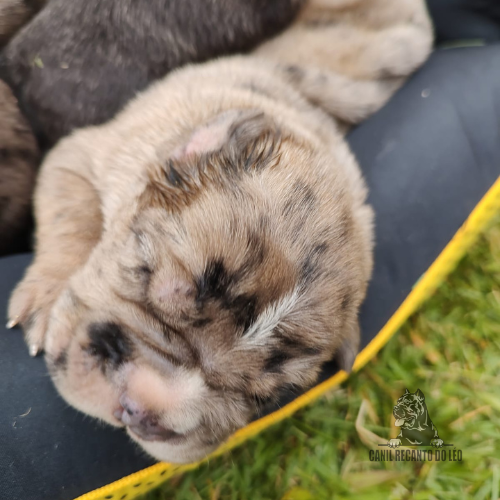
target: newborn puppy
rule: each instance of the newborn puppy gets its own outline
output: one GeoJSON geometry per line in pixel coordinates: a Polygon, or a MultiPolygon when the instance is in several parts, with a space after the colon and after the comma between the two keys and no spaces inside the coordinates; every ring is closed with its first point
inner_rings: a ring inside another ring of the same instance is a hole
{"type": "Polygon", "coordinates": [[[18,109],[17,102],[9,87],[0,81],[0,236],[0,255],[6,253],[8,249],[12,249],[13,243],[19,235],[19,231],[28,224],[30,217],[31,194],[34,186],[35,174],[39,159],[39,153],[35,138],[28,124],[18,109]]]}
{"type": "Polygon", "coordinates": [[[46,0],[0,0],[0,48],[7,43],[11,36],[31,18],[44,4],[46,0]]]}
{"type": "Polygon", "coordinates": [[[432,36],[424,5],[418,0],[324,0],[312,3],[294,27],[253,56],[234,57],[177,71],[142,94],[110,123],[77,132],[50,152],[43,165],[36,194],[37,246],[36,259],[12,297],[9,310],[10,326],[21,323],[33,354],[43,347],[51,375],[59,392],[73,406],[113,425],[125,426],[131,437],[157,459],[179,462],[198,460],[278,399],[283,389],[303,390],[314,383],[323,363],[335,356],[342,368],[350,369],[359,346],[358,315],[372,267],[372,211],[366,204],[366,189],[359,170],[339,130],[338,123],[354,124],[382,105],[406,76],[420,65],[430,51],[432,36]],[[333,57],[332,39],[338,44],[343,57],[333,57]],[[280,50],[292,38],[296,45],[280,50]]]}
{"type": "Polygon", "coordinates": [[[76,128],[103,123],[111,118],[138,92],[173,69],[189,62],[203,61],[218,55],[249,50],[290,23],[304,0],[217,0],[208,2],[197,0],[51,0],[33,21],[8,44],[0,61],[0,76],[13,88],[25,115],[32,124],[43,147],[49,147],[76,128]]]}

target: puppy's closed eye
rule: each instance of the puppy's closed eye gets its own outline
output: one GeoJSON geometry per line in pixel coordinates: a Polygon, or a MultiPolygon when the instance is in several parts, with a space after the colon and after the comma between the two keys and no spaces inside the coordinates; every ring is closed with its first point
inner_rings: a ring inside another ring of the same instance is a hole
{"type": "Polygon", "coordinates": [[[132,346],[130,341],[126,336],[120,326],[115,323],[109,322],[103,323],[94,323],[89,326],[88,330],[88,334],[90,341],[86,349],[89,354],[96,357],[102,362],[108,362],[115,368],[129,359],[132,354],[132,346]]]}

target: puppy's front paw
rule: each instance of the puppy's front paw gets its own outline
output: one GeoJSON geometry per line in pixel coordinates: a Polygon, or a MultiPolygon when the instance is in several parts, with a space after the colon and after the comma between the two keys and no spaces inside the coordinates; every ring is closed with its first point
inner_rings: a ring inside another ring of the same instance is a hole
{"type": "Polygon", "coordinates": [[[401,440],[399,439],[392,439],[388,442],[388,446],[391,448],[396,448],[400,446],[401,446],[401,440]]]}
{"type": "Polygon", "coordinates": [[[441,448],[443,445],[443,440],[442,440],[438,438],[436,439],[432,439],[430,444],[434,447],[439,448],[441,448]]]}
{"type": "Polygon", "coordinates": [[[37,271],[36,268],[32,268],[14,291],[9,303],[7,328],[11,328],[19,324],[23,328],[30,355],[35,356],[43,350],[45,337],[49,315],[52,307],[64,286],[64,282],[37,271]]]}
{"type": "Polygon", "coordinates": [[[423,64],[431,52],[432,44],[432,37],[428,34],[417,28],[412,26],[399,26],[386,30],[383,34],[383,47],[381,51],[379,60],[381,77],[405,77],[409,75],[423,64]]]}

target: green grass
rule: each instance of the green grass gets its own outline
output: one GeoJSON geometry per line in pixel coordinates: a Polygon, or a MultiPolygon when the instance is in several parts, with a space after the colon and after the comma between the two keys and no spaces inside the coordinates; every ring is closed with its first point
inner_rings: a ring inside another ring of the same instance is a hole
{"type": "Polygon", "coordinates": [[[173,479],[143,498],[149,500],[225,500],[234,499],[269,500],[366,499],[499,499],[500,480],[500,218],[497,218],[452,275],[369,364],[340,387],[285,421],[272,427],[240,447],[194,471],[173,479]],[[369,462],[368,450],[369,431],[385,438],[394,437],[397,431],[391,420],[392,408],[405,387],[414,392],[418,387],[424,392],[430,415],[444,441],[463,451],[463,462],[369,462]],[[361,409],[366,416],[362,427],[356,428],[356,421],[361,409]]]}

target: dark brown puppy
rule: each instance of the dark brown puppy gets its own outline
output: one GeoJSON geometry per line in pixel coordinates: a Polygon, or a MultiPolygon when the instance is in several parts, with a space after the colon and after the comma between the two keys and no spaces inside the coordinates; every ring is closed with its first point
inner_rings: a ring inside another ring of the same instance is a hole
{"type": "Polygon", "coordinates": [[[20,230],[28,224],[30,217],[31,196],[34,184],[35,174],[39,159],[39,151],[33,134],[28,124],[19,111],[16,100],[8,86],[0,81],[0,255],[5,254],[12,246],[19,234],[20,230]]]}
{"type": "Polygon", "coordinates": [[[0,77],[10,84],[20,102],[21,108],[32,125],[44,148],[50,146],[76,128],[103,123],[111,118],[138,92],[173,69],[189,62],[203,61],[219,55],[247,51],[289,24],[305,0],[219,0],[207,2],[198,0],[52,0],[26,28],[7,45],[0,62],[0,77]]]}
{"type": "Polygon", "coordinates": [[[21,27],[45,4],[45,0],[0,0],[0,47],[4,46],[9,40],[12,35],[21,27]]]}

